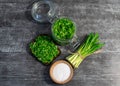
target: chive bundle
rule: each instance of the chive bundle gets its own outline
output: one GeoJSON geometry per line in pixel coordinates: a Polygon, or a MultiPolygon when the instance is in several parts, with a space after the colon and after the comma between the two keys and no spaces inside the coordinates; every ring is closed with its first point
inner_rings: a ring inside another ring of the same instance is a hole
{"type": "Polygon", "coordinates": [[[84,41],[82,45],[80,45],[77,51],[71,55],[66,58],[73,66],[74,68],[78,68],[78,67],[83,60],[88,56],[92,54],[96,51],[102,48],[103,45],[104,47],[104,43],[101,43],[99,39],[99,34],[97,33],[90,33],[87,37],[85,41],[84,41]]]}

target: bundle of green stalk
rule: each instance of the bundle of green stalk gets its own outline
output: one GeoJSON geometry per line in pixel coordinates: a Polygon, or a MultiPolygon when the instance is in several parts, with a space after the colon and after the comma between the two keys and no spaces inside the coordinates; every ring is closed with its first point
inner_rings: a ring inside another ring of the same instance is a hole
{"type": "Polygon", "coordinates": [[[92,54],[93,54],[104,46],[104,43],[100,42],[99,38],[99,34],[97,33],[90,33],[87,37],[85,41],[79,46],[76,52],[66,58],[73,66],[74,68],[78,68],[78,67],[83,60],[88,56],[92,54]]]}

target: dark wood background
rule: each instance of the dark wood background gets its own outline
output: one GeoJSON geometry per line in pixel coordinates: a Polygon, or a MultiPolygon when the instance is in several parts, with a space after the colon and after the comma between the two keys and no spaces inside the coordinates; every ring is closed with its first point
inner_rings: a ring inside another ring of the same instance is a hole
{"type": "MultiPolygon", "coordinates": [[[[101,41],[105,42],[106,44],[103,50],[100,54],[90,56],[84,60],[80,66],[75,72],[72,81],[62,86],[120,86],[120,0],[52,0],[57,3],[58,7],[58,15],[63,16],[69,17],[73,19],[77,25],[77,30],[78,28],[77,34],[81,39],[87,34],[91,32],[97,32],[99,33],[101,37],[101,41]]],[[[47,24],[40,24],[35,22],[31,17],[29,12],[30,10],[31,5],[33,2],[33,0],[0,0],[0,86],[57,86],[59,85],[53,83],[49,77],[48,73],[49,69],[49,66],[44,66],[33,57],[31,55],[29,52],[28,45],[30,41],[40,34],[50,34],[50,24],[46,23],[47,24]]],[[[62,48],[62,53],[56,60],[64,58],[68,53],[63,49],[62,48]]]]}

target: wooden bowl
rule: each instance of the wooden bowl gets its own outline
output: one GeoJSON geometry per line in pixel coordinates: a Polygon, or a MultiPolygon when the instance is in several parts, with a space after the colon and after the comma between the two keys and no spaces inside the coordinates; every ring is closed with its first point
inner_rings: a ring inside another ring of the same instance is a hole
{"type": "Polygon", "coordinates": [[[64,60],[60,60],[55,62],[54,62],[50,68],[50,69],[49,73],[51,78],[55,83],[60,84],[64,84],[68,82],[72,79],[73,75],[73,67],[70,65],[71,64],[64,60]],[[53,70],[56,65],[60,64],[61,63],[65,63],[68,67],[69,65],[70,70],[70,74],[69,77],[65,80],[64,81],[60,81],[56,80],[53,74],[53,70]]]}

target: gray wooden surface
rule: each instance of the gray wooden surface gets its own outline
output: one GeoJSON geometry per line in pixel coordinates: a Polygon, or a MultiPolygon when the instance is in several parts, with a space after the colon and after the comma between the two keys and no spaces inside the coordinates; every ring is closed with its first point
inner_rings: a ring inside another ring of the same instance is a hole
{"type": "MultiPolygon", "coordinates": [[[[90,56],[84,60],[78,69],[76,70],[73,78],[72,81],[62,86],[120,86],[120,0],[52,0],[58,4],[58,14],[61,16],[65,16],[69,17],[73,19],[77,25],[78,30],[76,34],[80,37],[84,36],[90,32],[97,32],[101,35],[101,40],[106,43],[105,47],[103,48],[103,52],[99,54],[90,56]]],[[[49,77],[48,74],[49,66],[44,66],[33,57],[30,54],[28,49],[28,45],[30,41],[40,34],[50,34],[50,24],[39,24],[32,20],[30,14],[29,15],[30,6],[33,1],[34,0],[0,0],[0,86],[57,86],[59,85],[53,83],[49,77]]],[[[68,53],[63,50],[62,49],[62,53],[56,60],[64,58],[68,53]]]]}

